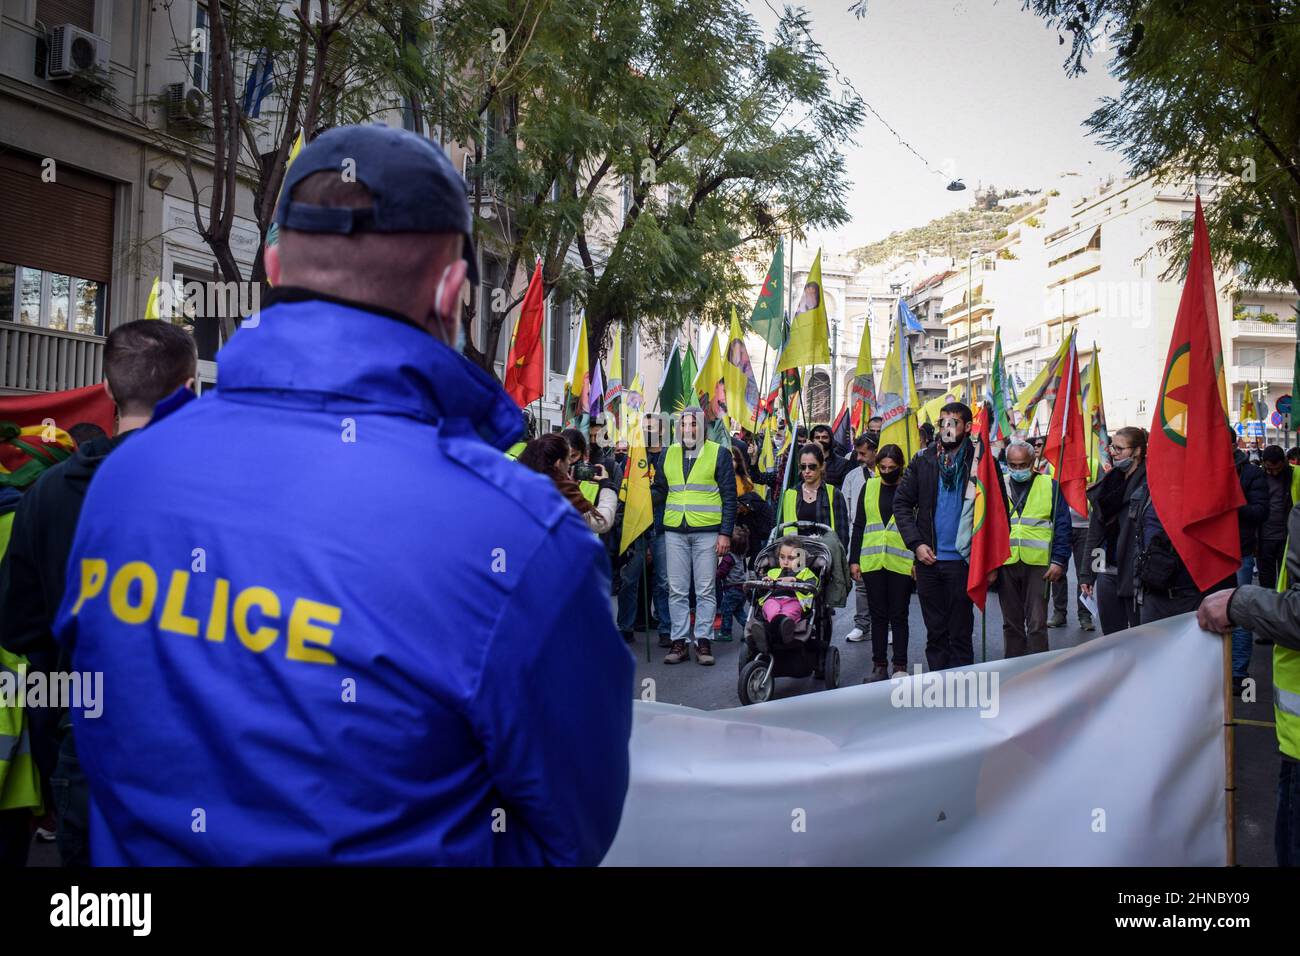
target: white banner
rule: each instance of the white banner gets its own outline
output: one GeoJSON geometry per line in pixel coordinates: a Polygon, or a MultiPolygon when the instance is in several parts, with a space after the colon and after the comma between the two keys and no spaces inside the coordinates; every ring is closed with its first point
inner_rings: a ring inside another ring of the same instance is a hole
{"type": "Polygon", "coordinates": [[[680,865],[1224,865],[1226,861],[1222,638],[1201,631],[1189,614],[1058,651],[740,707],[710,712],[660,703],[635,702],[631,781],[619,832],[603,865],[675,866],[680,865]]]}

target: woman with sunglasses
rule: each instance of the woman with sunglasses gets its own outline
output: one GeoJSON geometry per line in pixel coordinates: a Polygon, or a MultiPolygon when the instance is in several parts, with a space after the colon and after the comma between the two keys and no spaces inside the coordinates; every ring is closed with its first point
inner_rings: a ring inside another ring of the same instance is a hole
{"type": "MultiPolygon", "coordinates": [[[[801,448],[797,465],[799,485],[786,489],[782,498],[780,522],[811,521],[830,526],[843,547],[847,550],[850,529],[845,501],[840,491],[824,481],[825,457],[820,445],[810,442],[801,448]]],[[[784,534],[812,533],[810,528],[801,533],[794,524],[782,530],[784,534]]]]}

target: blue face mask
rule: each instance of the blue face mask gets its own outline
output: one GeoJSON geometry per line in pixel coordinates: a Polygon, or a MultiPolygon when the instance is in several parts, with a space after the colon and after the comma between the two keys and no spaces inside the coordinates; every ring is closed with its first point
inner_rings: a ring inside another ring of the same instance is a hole
{"type": "Polygon", "coordinates": [[[1028,481],[1033,477],[1033,472],[1031,468],[1017,469],[1012,468],[1008,470],[1010,475],[1014,481],[1023,483],[1028,481]]]}
{"type": "Polygon", "coordinates": [[[1120,459],[1113,462],[1114,467],[1122,471],[1127,471],[1133,464],[1134,460],[1130,457],[1125,459],[1120,459]]]}
{"type": "MultiPolygon", "coordinates": [[[[454,343],[445,343],[457,353],[463,355],[466,343],[466,336],[463,322],[457,321],[456,326],[457,332],[454,343]]],[[[446,267],[439,281],[435,294],[435,303],[441,303],[450,267],[446,267]]]]}

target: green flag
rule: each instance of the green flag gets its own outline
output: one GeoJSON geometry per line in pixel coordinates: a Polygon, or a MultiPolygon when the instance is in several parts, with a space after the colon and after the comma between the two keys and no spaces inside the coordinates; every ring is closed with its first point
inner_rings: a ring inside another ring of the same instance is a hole
{"type": "Polygon", "coordinates": [[[684,381],[682,373],[682,363],[678,343],[674,341],[659,389],[658,403],[660,411],[669,414],[679,411],[684,406],[688,387],[684,381]]]}
{"type": "Polygon", "coordinates": [[[783,345],[784,293],[783,239],[779,237],[772,261],[761,288],[752,313],[750,323],[751,327],[763,337],[773,349],[781,349],[783,345]]]}
{"type": "Polygon", "coordinates": [[[689,343],[681,367],[682,377],[683,407],[698,406],[699,404],[694,394],[694,383],[699,371],[697,362],[692,347],[689,343]]]}
{"type": "Polygon", "coordinates": [[[999,326],[995,332],[995,348],[991,373],[992,385],[991,389],[992,417],[990,421],[990,441],[1011,439],[1014,430],[1010,418],[1010,410],[1013,400],[1013,391],[1008,385],[1001,343],[999,326]]]}

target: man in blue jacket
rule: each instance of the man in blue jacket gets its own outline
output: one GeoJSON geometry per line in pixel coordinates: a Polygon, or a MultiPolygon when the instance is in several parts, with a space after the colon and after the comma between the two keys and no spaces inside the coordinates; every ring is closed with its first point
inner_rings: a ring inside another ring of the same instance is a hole
{"type": "Polygon", "coordinates": [[[633,662],[613,624],[602,546],[546,477],[521,470],[502,454],[520,435],[519,410],[496,382],[457,353],[464,280],[477,281],[465,185],[440,149],[415,135],[379,126],[332,129],[304,148],[287,175],[276,214],[281,240],[266,256],[272,302],[221,351],[218,389],[146,428],[105,463],[92,486],[72,550],[67,592],[54,629],[78,669],[104,672],[103,716],[74,725],[91,791],[91,858],[95,864],[597,864],[615,837],[627,785],[633,662]]]}

